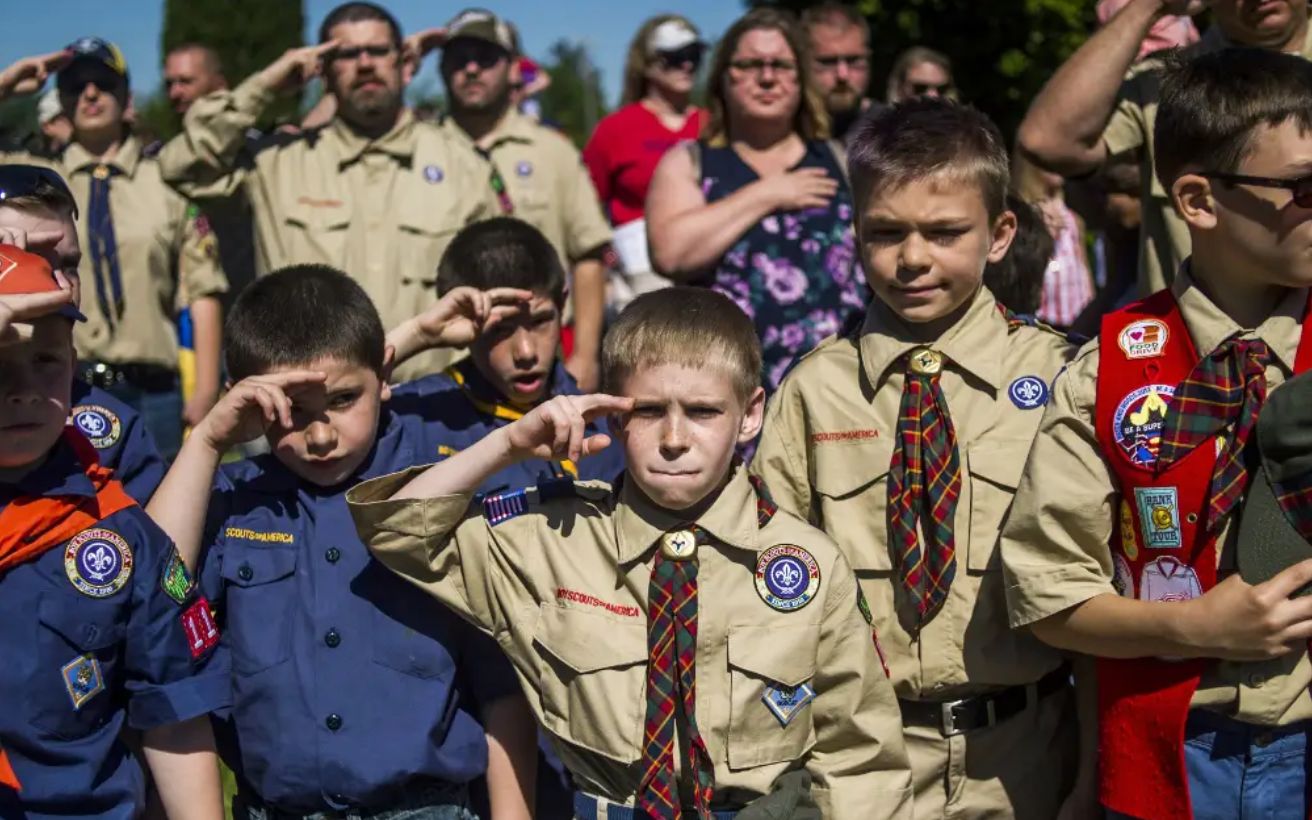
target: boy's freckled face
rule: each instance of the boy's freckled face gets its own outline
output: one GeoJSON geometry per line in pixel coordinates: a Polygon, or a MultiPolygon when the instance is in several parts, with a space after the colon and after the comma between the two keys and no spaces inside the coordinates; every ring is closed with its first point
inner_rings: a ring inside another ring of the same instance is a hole
{"type": "Polygon", "coordinates": [[[730,375],[721,367],[689,368],[677,365],[662,365],[640,369],[623,380],[619,395],[634,398],[634,410],[623,418],[616,431],[625,449],[629,475],[652,501],[664,508],[677,511],[692,508],[721,486],[728,472],[737,445],[752,440],[760,429],[763,415],[764,397],[759,387],[745,408],[735,393],[730,375]]]}
{"type": "Polygon", "coordinates": [[[332,357],[300,365],[273,368],[272,372],[291,370],[321,371],[327,375],[324,384],[305,387],[289,394],[293,406],[291,430],[275,425],[268,433],[269,444],[278,459],[300,478],[320,486],[333,487],[349,479],[364,462],[375,442],[382,402],[390,396],[390,387],[370,368],[332,357]]]}
{"type": "Polygon", "coordinates": [[[1004,258],[1014,232],[1015,220],[1009,211],[991,221],[979,187],[954,176],[940,175],[910,181],[898,188],[875,188],[858,213],[856,226],[862,264],[868,281],[878,298],[906,321],[925,324],[947,317],[967,303],[980,287],[986,263],[1004,258]]]}
{"type": "Polygon", "coordinates": [[[560,342],[561,322],[560,310],[548,295],[535,294],[527,306],[503,320],[471,345],[470,355],[482,376],[506,398],[519,404],[532,404],[542,399],[547,393],[558,347],[560,342]]]}
{"type": "Polygon", "coordinates": [[[48,316],[31,323],[31,337],[20,342],[0,345],[0,470],[29,466],[42,459],[59,438],[68,418],[74,356],[69,319],[57,316],[48,316]]]}

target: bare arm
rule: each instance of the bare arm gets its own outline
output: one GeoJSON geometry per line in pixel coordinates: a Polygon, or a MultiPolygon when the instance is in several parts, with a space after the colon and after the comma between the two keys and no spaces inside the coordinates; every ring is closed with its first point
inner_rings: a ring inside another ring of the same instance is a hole
{"type": "Polygon", "coordinates": [[[208,716],[200,716],[181,723],[168,725],[145,731],[143,735],[143,755],[152,775],[166,814],[172,820],[222,820],[224,814],[218,762],[208,716]]]}
{"type": "Polygon", "coordinates": [[[601,261],[593,256],[578,260],[573,269],[574,347],[566,366],[584,392],[596,390],[599,384],[599,361],[603,331],[606,287],[606,270],[601,261]]]}
{"type": "Polygon", "coordinates": [[[1155,22],[1167,13],[1194,13],[1205,5],[1199,0],[1133,0],[1077,50],[1056,72],[1033,102],[1018,131],[1021,149],[1046,168],[1068,175],[1087,173],[1102,165],[1108,155],[1102,137],[1116,104],[1118,93],[1127,72],[1136,59],[1140,45],[1155,22]]]}
{"type": "Polygon", "coordinates": [[[220,388],[222,321],[222,307],[218,298],[210,296],[199,299],[190,305],[194,334],[194,350],[196,366],[196,381],[194,393],[184,409],[184,418],[191,427],[198,423],[215,404],[220,388]]]}
{"type": "Polygon", "coordinates": [[[537,755],[536,720],[523,694],[516,694],[494,701],[485,708],[482,716],[486,730],[488,746],[488,762],[487,777],[491,817],[497,820],[532,820],[536,793],[537,755]]]}

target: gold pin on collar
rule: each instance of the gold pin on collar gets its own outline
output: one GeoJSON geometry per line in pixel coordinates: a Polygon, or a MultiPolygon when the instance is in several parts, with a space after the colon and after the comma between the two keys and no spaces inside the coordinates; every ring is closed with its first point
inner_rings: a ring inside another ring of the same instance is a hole
{"type": "Polygon", "coordinates": [[[696,548],[696,536],[691,530],[677,530],[663,534],[661,541],[661,552],[667,559],[678,560],[687,560],[694,557],[696,548]]]}
{"type": "Polygon", "coordinates": [[[110,170],[108,166],[104,165],[98,165],[93,171],[93,178],[100,180],[104,180],[110,176],[110,170]]]}
{"type": "Polygon", "coordinates": [[[943,360],[942,354],[928,348],[919,348],[910,354],[910,367],[913,373],[920,375],[934,375],[941,372],[943,360]]]}

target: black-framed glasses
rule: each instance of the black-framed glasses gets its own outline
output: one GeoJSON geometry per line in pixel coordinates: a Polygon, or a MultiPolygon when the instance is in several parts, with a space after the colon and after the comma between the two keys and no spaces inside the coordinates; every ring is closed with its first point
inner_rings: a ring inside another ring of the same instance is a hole
{"type": "Polygon", "coordinates": [[[656,52],[657,58],[666,69],[678,69],[690,64],[692,70],[696,71],[700,66],[704,55],[705,45],[700,42],[696,42],[674,50],[656,52]]]}
{"type": "Polygon", "coordinates": [[[74,219],[78,217],[78,209],[74,198],[64,179],[56,172],[51,169],[39,166],[20,164],[0,164],[0,206],[7,200],[38,195],[52,188],[66,197],[72,205],[74,219]]]}
{"type": "Polygon", "coordinates": [[[953,87],[951,83],[918,83],[914,82],[910,84],[913,95],[918,96],[925,96],[932,93],[938,96],[944,96],[951,92],[953,87]]]}
{"type": "Polygon", "coordinates": [[[1242,185],[1289,190],[1293,195],[1293,203],[1301,208],[1312,209],[1312,174],[1293,179],[1287,179],[1245,175],[1216,171],[1204,171],[1201,176],[1233,185],[1242,185]]]}
{"type": "Polygon", "coordinates": [[[741,73],[751,73],[759,77],[763,77],[767,70],[781,76],[794,76],[797,70],[796,62],[784,59],[752,59],[732,60],[729,65],[734,70],[741,73]]]}
{"type": "Polygon", "coordinates": [[[328,60],[356,60],[362,55],[367,55],[374,59],[383,59],[397,52],[395,44],[387,44],[362,45],[342,47],[333,50],[328,56],[328,60]]]}
{"type": "Polygon", "coordinates": [[[845,65],[850,69],[863,69],[869,66],[869,54],[863,52],[862,54],[840,55],[828,55],[815,57],[815,61],[820,68],[826,71],[834,71],[841,65],[845,65]]]}

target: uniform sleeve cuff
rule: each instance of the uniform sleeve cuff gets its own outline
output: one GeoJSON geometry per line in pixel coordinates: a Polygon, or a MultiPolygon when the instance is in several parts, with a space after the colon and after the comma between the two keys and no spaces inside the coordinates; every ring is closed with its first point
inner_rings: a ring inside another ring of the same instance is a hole
{"type": "Polygon", "coordinates": [[[1040,573],[1027,576],[1022,584],[1011,583],[1006,590],[1011,628],[1018,628],[1032,624],[1103,594],[1117,594],[1106,578],[1089,574],[1085,569],[1069,567],[1060,567],[1040,573]]]}
{"type": "Polygon", "coordinates": [[[274,90],[264,83],[258,71],[238,85],[232,93],[232,104],[238,110],[257,118],[269,106],[274,102],[275,96],[274,90]]]}
{"type": "Polygon", "coordinates": [[[194,676],[163,685],[152,685],[133,692],[129,701],[128,724],[131,728],[143,731],[184,721],[231,707],[231,687],[229,669],[227,663],[215,663],[212,658],[205,670],[194,676]]]}
{"type": "Polygon", "coordinates": [[[426,539],[442,535],[453,530],[463,517],[473,497],[472,493],[449,495],[426,499],[411,499],[391,500],[393,495],[427,468],[417,467],[398,473],[369,480],[351,489],[347,494],[348,505],[362,539],[368,544],[375,533],[389,533],[426,539]]]}

